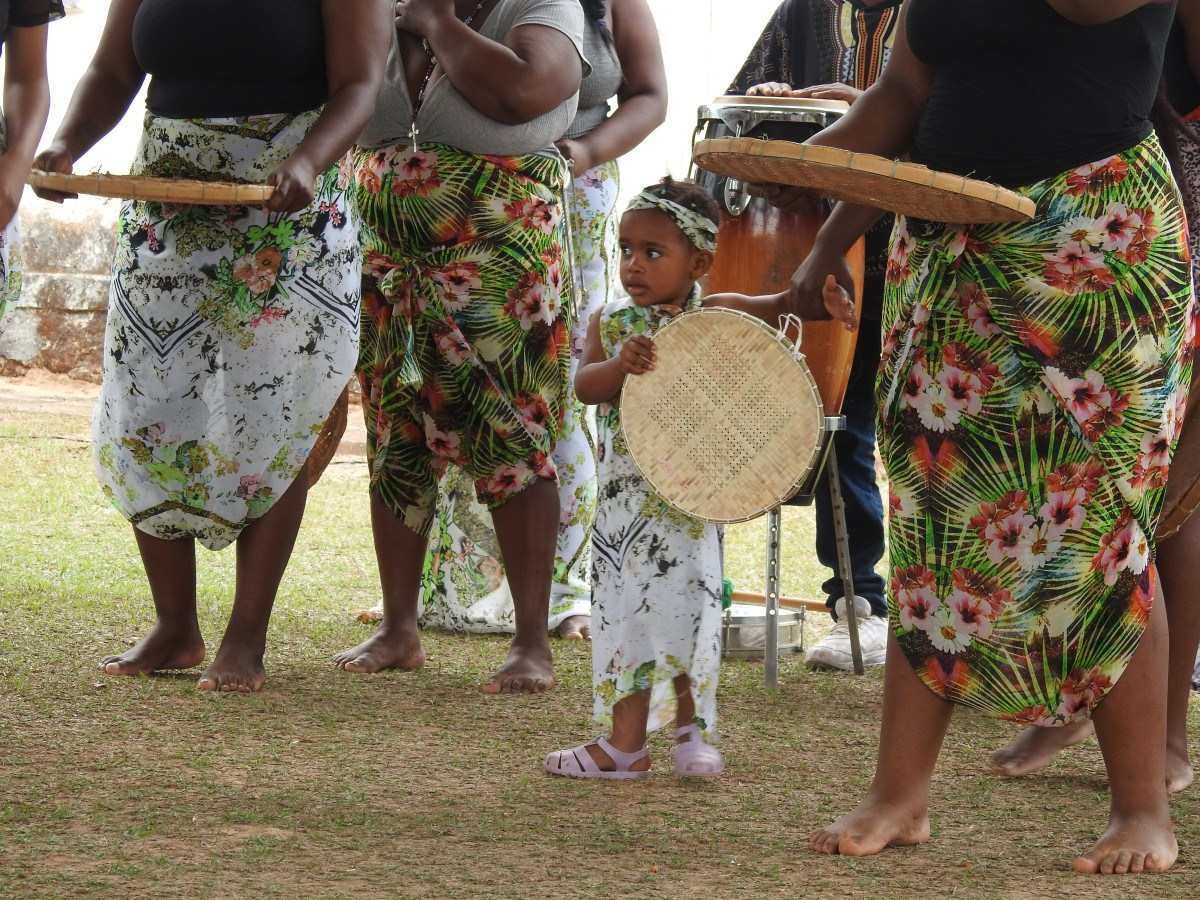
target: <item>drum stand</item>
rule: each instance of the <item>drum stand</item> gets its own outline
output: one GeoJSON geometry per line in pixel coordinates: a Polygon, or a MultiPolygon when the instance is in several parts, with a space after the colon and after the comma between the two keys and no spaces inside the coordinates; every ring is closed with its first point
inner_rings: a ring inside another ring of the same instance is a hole
{"type": "MultiPolygon", "coordinates": [[[[812,473],[798,492],[787,501],[787,505],[808,505],[813,502],[823,474],[830,494],[838,559],[838,571],[842,581],[846,616],[855,673],[861,676],[864,672],[854,600],[855,592],[844,506],[836,454],[833,450],[834,435],[845,428],[845,418],[840,416],[825,418],[826,427],[822,447],[812,473]]],[[[782,504],[768,512],[768,536],[766,558],[766,605],[765,681],[768,688],[776,688],[778,684],[778,644],[782,530],[782,504]]]]}

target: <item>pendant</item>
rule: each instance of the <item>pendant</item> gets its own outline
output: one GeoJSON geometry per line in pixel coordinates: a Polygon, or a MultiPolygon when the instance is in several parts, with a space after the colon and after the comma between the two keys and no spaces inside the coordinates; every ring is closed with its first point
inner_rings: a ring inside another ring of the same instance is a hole
{"type": "Polygon", "coordinates": [[[413,154],[418,153],[418,143],[417,139],[420,132],[416,124],[414,116],[414,120],[410,126],[409,135],[411,142],[411,146],[413,154]]]}

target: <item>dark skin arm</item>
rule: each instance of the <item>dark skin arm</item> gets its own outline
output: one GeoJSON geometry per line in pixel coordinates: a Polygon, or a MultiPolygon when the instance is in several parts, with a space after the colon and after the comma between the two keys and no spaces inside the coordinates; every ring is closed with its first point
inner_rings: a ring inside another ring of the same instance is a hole
{"type": "Polygon", "coordinates": [[[265,207],[273,212],[296,212],[313,202],[316,177],[346,153],[370,118],[379,92],[390,43],[391,11],[388,0],[322,0],[322,12],[326,37],[326,73],[329,97],[320,117],[295,151],[267,180],[277,189],[265,207]]]}
{"type": "Polygon", "coordinates": [[[557,147],[571,163],[576,174],[618,158],[636,147],[665,120],[667,108],[667,84],[658,34],[647,0],[612,0],[611,9],[614,46],[622,67],[624,80],[619,92],[617,109],[606,121],[579,139],[559,141],[557,147]]]}
{"type": "Polygon", "coordinates": [[[1169,2],[1167,0],[1046,0],[1048,5],[1069,21],[1082,25],[1098,25],[1113,21],[1147,5],[1169,2]]]}
{"type": "MultiPolygon", "coordinates": [[[[907,7],[901,9],[891,58],[875,84],[856,99],[845,116],[810,139],[809,143],[896,158],[908,151],[922,110],[930,94],[934,72],[915,56],[907,40],[907,7]]],[[[787,302],[789,311],[805,319],[828,318],[824,297],[830,275],[848,295],[853,296],[853,283],[843,257],[849,249],[883,214],[878,209],[839,203],[819,231],[811,253],[793,276],[787,302]]],[[[781,196],[771,198],[773,202],[786,202],[785,191],[767,191],[781,196]]]]}
{"type": "MultiPolygon", "coordinates": [[[[446,77],[477,111],[502,124],[522,124],[546,114],[578,92],[583,70],[577,49],[565,34],[549,26],[527,25],[514,28],[501,43],[488,39],[457,18],[455,0],[397,0],[395,21],[401,36],[410,90],[422,77],[428,61],[419,39],[427,39],[446,77]]],[[[475,4],[466,3],[468,14],[475,4]]],[[[490,4],[481,14],[485,15],[492,9],[490,4]]]]}
{"type": "MultiPolygon", "coordinates": [[[[121,119],[137,94],[145,77],[135,58],[132,40],[133,21],[142,0],[113,0],[92,61],[76,87],[66,114],[53,141],[35,160],[35,167],[48,171],[70,173],[75,162],[108,133],[121,119]]],[[[59,202],[72,195],[38,189],[38,197],[59,202]]]]}
{"type": "Polygon", "coordinates": [[[633,337],[623,345],[621,352],[617,357],[609,358],[605,354],[600,337],[598,312],[589,321],[583,356],[575,380],[576,395],[582,403],[590,405],[611,401],[618,398],[627,375],[637,375],[653,370],[655,362],[655,350],[652,340],[645,336],[633,337]]]}
{"type": "Polygon", "coordinates": [[[5,40],[3,102],[8,144],[0,159],[0,228],[6,227],[15,216],[34,156],[47,120],[50,100],[46,66],[47,26],[10,28],[5,40]]]}
{"type": "MultiPolygon", "coordinates": [[[[267,180],[277,189],[265,208],[275,212],[295,212],[313,201],[315,177],[347,151],[371,114],[382,78],[390,31],[390,10],[387,0],[323,0],[322,9],[327,36],[326,61],[330,95],[321,116],[297,150],[267,180]]],[[[114,0],[94,59],[76,89],[67,114],[52,144],[36,158],[38,167],[52,171],[71,172],[75,162],[119,122],[139,90],[145,75],[137,63],[132,44],[132,24],[141,0],[114,0]]],[[[38,191],[45,199],[62,200],[64,195],[53,192],[38,191]]]]}

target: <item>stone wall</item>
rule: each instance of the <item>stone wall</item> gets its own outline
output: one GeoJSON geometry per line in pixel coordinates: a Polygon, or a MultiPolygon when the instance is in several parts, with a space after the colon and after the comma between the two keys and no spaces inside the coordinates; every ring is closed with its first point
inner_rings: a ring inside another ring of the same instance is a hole
{"type": "Polygon", "coordinates": [[[0,333],[0,374],[18,374],[33,366],[88,381],[100,380],[101,354],[113,244],[115,208],[91,206],[70,212],[35,201],[24,205],[21,218],[22,239],[19,252],[24,274],[22,297],[7,310],[0,333]]]}

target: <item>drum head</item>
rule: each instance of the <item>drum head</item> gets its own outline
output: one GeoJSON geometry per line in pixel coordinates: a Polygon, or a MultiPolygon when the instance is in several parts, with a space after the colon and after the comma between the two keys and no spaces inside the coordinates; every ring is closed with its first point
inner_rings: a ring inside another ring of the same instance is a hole
{"type": "Polygon", "coordinates": [[[624,438],[636,465],[657,493],[672,506],[696,518],[721,523],[745,521],[766,512],[791,496],[816,464],[825,428],[822,403],[806,363],[774,330],[752,316],[726,309],[706,309],[687,313],[668,323],[654,337],[658,357],[655,371],[626,379],[620,403],[624,438]]]}
{"type": "Polygon", "coordinates": [[[697,142],[692,155],[698,168],[751,183],[782,184],[810,188],[826,196],[930,221],[959,224],[1023,221],[1032,218],[1036,207],[1028,198],[1000,186],[870,154],[852,153],[838,148],[778,141],[737,138],[714,138],[697,142]]]}

